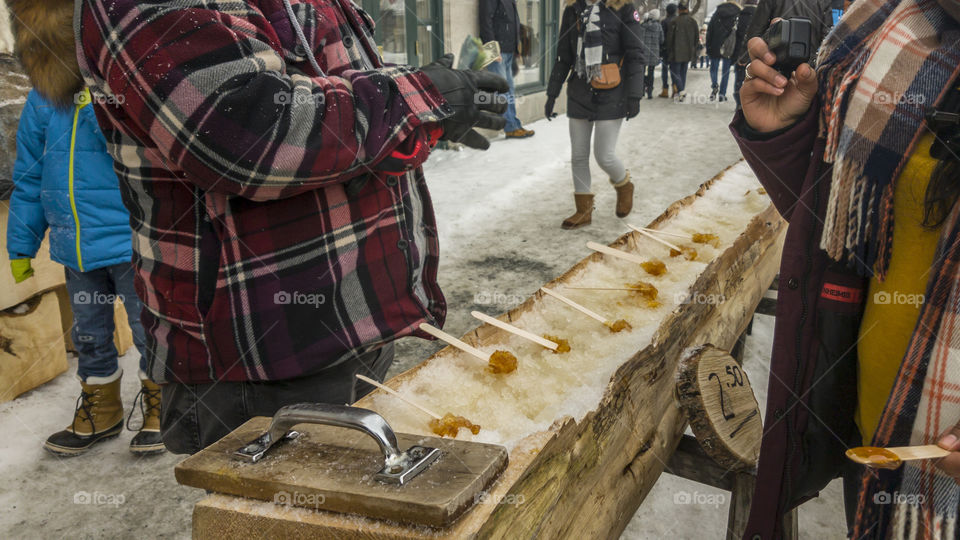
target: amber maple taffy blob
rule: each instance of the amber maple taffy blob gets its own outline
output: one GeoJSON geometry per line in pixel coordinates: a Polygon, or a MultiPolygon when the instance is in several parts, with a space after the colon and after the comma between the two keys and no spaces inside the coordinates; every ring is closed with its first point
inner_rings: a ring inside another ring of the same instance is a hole
{"type": "Polygon", "coordinates": [[[480,432],[481,426],[472,423],[464,417],[448,413],[439,419],[433,419],[429,422],[429,426],[434,433],[442,437],[447,437],[456,438],[460,428],[468,428],[472,434],[476,435],[480,432]]]}
{"type": "Polygon", "coordinates": [[[553,352],[556,354],[560,354],[570,352],[571,348],[568,340],[555,336],[543,334],[543,338],[553,342],[557,344],[557,349],[553,352]]]}

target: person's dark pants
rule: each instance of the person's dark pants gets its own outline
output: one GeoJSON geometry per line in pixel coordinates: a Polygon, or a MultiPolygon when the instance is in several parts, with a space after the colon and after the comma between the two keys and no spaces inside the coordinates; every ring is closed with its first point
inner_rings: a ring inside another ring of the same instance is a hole
{"type": "Polygon", "coordinates": [[[644,84],[644,90],[648,97],[652,97],[652,94],[654,83],[656,69],[656,65],[649,65],[645,67],[644,84]]]}
{"type": "Polygon", "coordinates": [[[85,381],[90,377],[108,377],[116,373],[118,366],[118,353],[114,341],[114,300],[119,299],[124,305],[134,344],[140,353],[140,370],[145,372],[147,364],[144,329],[140,320],[141,304],[134,287],[134,269],[131,263],[126,262],[82,272],[65,266],[66,285],[73,313],[73,325],[71,329],[71,336],[78,355],[78,376],[85,381]]]}
{"type": "Polygon", "coordinates": [[[727,92],[729,75],[729,70],[732,63],[732,60],[728,58],[714,57],[710,57],[710,72],[712,87],[715,89],[719,88],[719,96],[725,96],[727,92]],[[718,70],[722,70],[722,75],[718,74],[718,70]],[[718,86],[718,77],[720,81],[718,86]]]}
{"type": "Polygon", "coordinates": [[[676,85],[678,94],[684,92],[688,66],[688,62],[671,62],[670,69],[673,82],[676,85]]]}
{"type": "Polygon", "coordinates": [[[167,384],[162,387],[161,422],[162,439],[168,451],[178,454],[193,454],[217,441],[251,418],[258,416],[272,417],[282,406],[299,403],[318,403],[351,404],[374,389],[371,385],[357,380],[355,376],[359,373],[379,381],[383,380],[394,358],[394,347],[392,343],[380,349],[309,376],[288,380],[264,382],[220,382],[200,384],[167,384]]]}
{"type": "Polygon", "coordinates": [[[670,67],[670,63],[665,60],[662,63],[661,75],[662,87],[664,89],[668,89],[670,85],[670,78],[671,74],[670,67]]]}
{"type": "Polygon", "coordinates": [[[734,88],[733,92],[737,110],[741,109],[740,90],[745,81],[746,71],[746,66],[738,64],[735,64],[734,71],[734,88]]]}

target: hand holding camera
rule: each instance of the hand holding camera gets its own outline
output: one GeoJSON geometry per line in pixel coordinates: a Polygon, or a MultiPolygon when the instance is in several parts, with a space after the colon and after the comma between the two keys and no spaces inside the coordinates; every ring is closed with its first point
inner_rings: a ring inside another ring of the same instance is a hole
{"type": "Polygon", "coordinates": [[[804,19],[776,20],[762,38],[756,37],[747,42],[751,61],[747,66],[747,77],[740,92],[743,114],[750,127],[761,132],[770,132],[785,128],[795,123],[807,113],[818,90],[816,73],[807,62],[812,53],[810,22],[804,19]]]}

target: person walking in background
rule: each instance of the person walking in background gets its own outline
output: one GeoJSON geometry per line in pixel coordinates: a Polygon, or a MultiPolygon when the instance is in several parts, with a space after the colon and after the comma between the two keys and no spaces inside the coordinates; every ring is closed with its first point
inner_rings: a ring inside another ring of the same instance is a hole
{"type": "Polygon", "coordinates": [[[79,76],[71,25],[48,15],[40,2],[20,1],[9,3],[15,20],[35,21],[30,31],[15,25],[16,49],[34,88],[29,93],[19,121],[7,231],[7,249],[15,282],[21,282],[33,276],[31,263],[48,228],[50,258],[65,267],[66,286],[73,313],[72,340],[78,356],[77,376],[82,387],[69,427],[48,437],[43,448],[59,456],[81,455],[96,443],[118,436],[123,428],[124,413],[120,390],[122,374],[114,341],[114,300],[122,300],[135,345],[140,354],[140,390],[133,404],[144,417],[128,448],[138,455],[164,452],[160,434],[160,387],[147,376],[148,355],[140,316],[142,307],[134,288],[130,218],[122,201],[118,179],[91,104],[91,98],[79,76]],[[38,35],[46,38],[41,44],[38,35]]]}
{"type": "Polygon", "coordinates": [[[479,29],[480,37],[483,42],[497,41],[500,46],[501,60],[490,64],[487,69],[505,78],[509,86],[509,91],[506,95],[508,109],[504,115],[506,122],[504,130],[506,139],[519,139],[531,137],[536,132],[524,128],[517,117],[514,75],[514,63],[519,52],[520,34],[520,26],[516,0],[480,0],[479,9],[479,29]]]}
{"type": "Polygon", "coordinates": [[[736,39],[736,44],[733,58],[734,60],[734,84],[733,93],[737,111],[741,108],[740,96],[739,93],[745,79],[746,73],[746,64],[750,60],[746,50],[747,40],[747,31],[757,7],[758,0],[744,0],[743,8],[739,13],[735,31],[736,39]]]}
{"type": "Polygon", "coordinates": [[[567,82],[567,111],[571,144],[571,162],[576,212],[562,222],[562,229],[575,229],[591,223],[594,197],[591,188],[590,158],[592,137],[595,160],[607,175],[617,194],[616,217],[624,218],[632,212],[634,189],[630,174],[616,154],[616,146],[622,121],[634,118],[638,113],[644,90],[644,46],[641,40],[640,16],[633,4],[625,0],[567,0],[557,44],[558,57],[550,77],[544,114],[549,119],[554,116],[553,109],[563,86],[567,82]]]}
{"type": "Polygon", "coordinates": [[[710,64],[710,74],[712,86],[710,100],[726,101],[729,72],[736,46],[736,30],[741,7],[735,0],[728,0],[717,7],[711,17],[706,34],[706,49],[710,64]],[[718,74],[719,69],[722,73],[718,74]]]}
{"type": "Polygon", "coordinates": [[[698,50],[698,58],[699,70],[709,66],[708,56],[707,56],[705,47],[707,30],[708,25],[705,24],[701,26],[699,37],[698,50]]]}
{"type": "Polygon", "coordinates": [[[647,13],[641,26],[645,60],[644,91],[648,99],[652,99],[656,66],[660,63],[662,47],[665,41],[665,37],[659,17],[659,9],[653,9],[647,13]]]}
{"type": "Polygon", "coordinates": [[[696,47],[699,37],[699,26],[695,19],[690,15],[688,0],[681,0],[678,6],[678,15],[669,24],[666,39],[668,55],[670,62],[671,75],[674,85],[674,99],[680,102],[685,100],[685,87],[688,65],[696,56],[696,47]]]}
{"type": "MultiPolygon", "coordinates": [[[[664,98],[669,98],[671,94],[670,91],[671,86],[673,87],[673,92],[676,93],[676,88],[675,84],[671,85],[672,79],[670,65],[669,51],[667,49],[666,38],[661,48],[660,56],[662,61],[661,73],[662,89],[659,97],[664,98]]],[[[668,31],[669,25],[677,15],[677,4],[671,3],[666,5],[666,16],[661,22],[662,31],[665,38],[668,31]]]]}

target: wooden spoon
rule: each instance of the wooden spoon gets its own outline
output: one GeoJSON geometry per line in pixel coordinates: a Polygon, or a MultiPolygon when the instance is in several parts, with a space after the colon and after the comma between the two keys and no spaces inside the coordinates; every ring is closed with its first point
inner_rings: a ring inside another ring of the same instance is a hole
{"type": "Polygon", "coordinates": [[[851,460],[868,467],[888,469],[896,469],[900,467],[903,461],[923,459],[936,459],[944,457],[952,453],[935,445],[896,447],[885,448],[877,447],[859,447],[848,449],[845,454],[851,460]]]}

